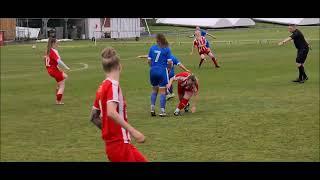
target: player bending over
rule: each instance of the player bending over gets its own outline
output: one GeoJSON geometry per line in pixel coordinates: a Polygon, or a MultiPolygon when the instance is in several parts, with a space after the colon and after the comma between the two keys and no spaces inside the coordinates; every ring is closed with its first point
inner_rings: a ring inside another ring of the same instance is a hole
{"type": "Polygon", "coordinates": [[[113,48],[106,48],[101,52],[103,69],[106,75],[106,79],[101,84],[96,93],[96,97],[91,113],[91,120],[96,126],[102,130],[102,137],[105,143],[105,151],[109,160],[112,162],[147,162],[147,159],[138,151],[136,147],[132,145],[130,136],[132,135],[138,143],[143,143],[145,139],[144,135],[133,127],[128,123],[126,102],[119,84],[121,69],[120,59],[113,48]]]}
{"type": "Polygon", "coordinates": [[[62,97],[64,92],[65,86],[65,81],[68,77],[66,73],[60,70],[58,66],[59,65],[68,70],[70,70],[70,68],[66,65],[64,63],[61,59],[61,58],[57,50],[58,45],[57,40],[56,38],[49,37],[48,42],[46,55],[44,58],[46,68],[49,75],[55,79],[57,83],[56,92],[56,104],[59,105],[65,104],[62,101],[62,97]]]}
{"type": "Polygon", "coordinates": [[[152,46],[149,51],[148,58],[148,63],[150,67],[150,82],[152,86],[151,101],[151,116],[156,116],[155,109],[155,105],[158,93],[159,91],[160,93],[160,111],[159,116],[163,117],[166,116],[165,108],[166,102],[166,96],[167,88],[166,86],[169,80],[168,79],[168,72],[172,68],[171,51],[169,47],[169,43],[168,42],[163,34],[157,34],[156,36],[156,40],[157,44],[152,46]]]}
{"type": "Polygon", "coordinates": [[[195,75],[192,74],[188,72],[182,72],[180,73],[179,73],[170,79],[169,84],[168,82],[168,87],[171,86],[174,81],[178,81],[178,94],[180,102],[179,103],[174,113],[175,116],[181,115],[181,110],[184,109],[186,113],[187,112],[189,111],[189,106],[190,106],[189,102],[191,98],[191,97],[195,96],[195,99],[193,103],[192,112],[194,113],[196,109],[196,106],[195,106],[198,99],[198,89],[199,91],[198,84],[198,80],[195,75]]]}
{"type": "Polygon", "coordinates": [[[206,38],[202,36],[200,31],[196,31],[195,34],[196,37],[193,43],[192,51],[191,52],[191,56],[193,53],[194,48],[197,48],[201,59],[200,58],[199,68],[200,68],[202,64],[205,59],[205,54],[209,56],[212,60],[216,68],[217,68],[221,67],[219,66],[216,59],[210,49],[206,46],[207,42],[206,38]]]}
{"type": "MultiPolygon", "coordinates": [[[[172,59],[171,57],[173,64],[173,65],[169,73],[169,79],[170,79],[175,76],[174,66],[178,66],[183,70],[187,72],[192,72],[188,70],[179,60],[179,59],[172,55],[172,59]]],[[[167,100],[168,100],[174,97],[175,96],[173,92],[173,85],[172,85],[168,87],[167,96],[166,95],[167,100]]]]}

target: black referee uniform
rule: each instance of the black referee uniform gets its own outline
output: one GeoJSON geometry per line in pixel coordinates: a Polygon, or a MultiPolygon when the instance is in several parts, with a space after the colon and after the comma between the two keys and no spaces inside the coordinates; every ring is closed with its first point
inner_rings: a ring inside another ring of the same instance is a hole
{"type": "Polygon", "coordinates": [[[289,36],[293,39],[295,47],[296,47],[297,51],[296,63],[300,64],[299,68],[298,66],[299,72],[299,78],[295,81],[298,82],[303,82],[303,81],[308,79],[308,77],[305,72],[304,68],[304,64],[306,60],[309,50],[309,46],[300,30],[296,29],[297,30],[293,31],[291,36],[289,36]]]}

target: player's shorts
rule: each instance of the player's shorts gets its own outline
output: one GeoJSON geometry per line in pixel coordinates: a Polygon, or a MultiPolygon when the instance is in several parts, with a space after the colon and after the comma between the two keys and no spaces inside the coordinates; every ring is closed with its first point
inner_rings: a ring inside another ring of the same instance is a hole
{"type": "Polygon", "coordinates": [[[49,75],[54,78],[55,78],[56,82],[59,82],[65,79],[63,76],[63,72],[56,68],[48,68],[47,70],[49,75]]]}
{"type": "Polygon", "coordinates": [[[211,51],[209,47],[207,50],[201,51],[200,50],[199,55],[206,54],[208,55],[211,51]]]}
{"type": "Polygon", "coordinates": [[[107,144],[106,142],[106,152],[108,159],[112,162],[148,162],[148,160],[140,153],[136,147],[131,144],[127,143],[125,143],[122,141],[117,141],[115,142],[109,143],[107,144]]]}
{"type": "Polygon", "coordinates": [[[194,94],[192,93],[194,92],[190,89],[185,89],[185,87],[181,86],[178,82],[178,94],[179,96],[183,96],[186,92],[194,94]]]}
{"type": "Polygon", "coordinates": [[[302,49],[298,49],[297,53],[296,62],[296,63],[303,64],[305,61],[307,57],[309,50],[309,48],[306,48],[302,49]]]}
{"type": "Polygon", "coordinates": [[[168,79],[168,73],[167,68],[155,67],[151,67],[150,72],[150,82],[152,86],[166,87],[166,84],[167,86],[169,80],[168,79]]]}

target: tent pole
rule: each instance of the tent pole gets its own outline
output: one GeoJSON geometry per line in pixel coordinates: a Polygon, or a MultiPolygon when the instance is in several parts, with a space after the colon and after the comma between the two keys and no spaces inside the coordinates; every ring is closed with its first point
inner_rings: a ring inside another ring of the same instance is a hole
{"type": "Polygon", "coordinates": [[[148,33],[149,31],[149,36],[151,36],[151,35],[148,24],[146,20],[146,18],[144,18],[145,23],[147,27],[148,33]]]}

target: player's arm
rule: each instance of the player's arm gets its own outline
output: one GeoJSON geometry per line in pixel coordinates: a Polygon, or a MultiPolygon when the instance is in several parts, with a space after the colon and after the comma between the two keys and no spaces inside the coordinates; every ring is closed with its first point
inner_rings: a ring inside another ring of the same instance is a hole
{"type": "Polygon", "coordinates": [[[209,33],[206,33],[206,34],[214,39],[216,39],[216,36],[213,35],[209,33]]]}
{"type": "Polygon", "coordinates": [[[101,111],[98,109],[94,107],[93,107],[91,111],[90,120],[93,124],[94,124],[100,129],[102,129],[102,122],[100,116],[101,111]]]}
{"type": "Polygon", "coordinates": [[[278,45],[280,46],[292,40],[292,39],[293,38],[289,37],[285,39],[284,40],[279,42],[278,45]]]}
{"type": "Polygon", "coordinates": [[[123,128],[127,130],[135,139],[138,143],[143,143],[145,140],[145,136],[140,132],[133,127],[122,118],[119,114],[116,109],[117,109],[117,102],[113,101],[109,101],[107,104],[107,110],[108,108],[107,116],[113,120],[123,128]]]}
{"type": "Polygon", "coordinates": [[[57,60],[57,61],[59,65],[68,70],[70,70],[70,68],[60,59],[57,60]]]}
{"type": "Polygon", "coordinates": [[[167,56],[167,65],[168,63],[167,67],[169,73],[170,71],[173,66],[172,54],[170,49],[168,49],[167,56]]]}
{"type": "Polygon", "coordinates": [[[139,58],[148,58],[148,55],[138,55],[140,56],[136,56],[139,58]]]}
{"type": "Polygon", "coordinates": [[[175,76],[171,78],[168,83],[167,86],[168,89],[171,87],[173,82],[177,80],[175,77],[175,76]]]}
{"type": "Polygon", "coordinates": [[[179,63],[178,66],[183,70],[188,72],[192,72],[186,68],[182,63],[179,63]]]}

